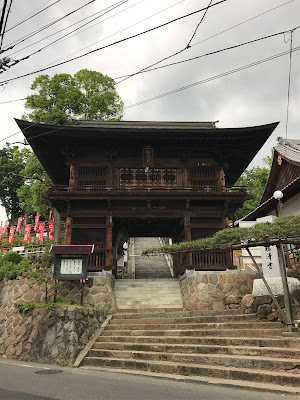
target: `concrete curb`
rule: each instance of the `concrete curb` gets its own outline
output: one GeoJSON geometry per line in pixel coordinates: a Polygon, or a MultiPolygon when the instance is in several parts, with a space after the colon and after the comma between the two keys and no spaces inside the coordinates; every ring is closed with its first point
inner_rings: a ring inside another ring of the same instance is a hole
{"type": "Polygon", "coordinates": [[[75,368],[79,367],[82,362],[84,358],[88,353],[95,343],[99,336],[101,336],[105,328],[109,323],[112,318],[112,315],[109,315],[106,319],[102,324],[101,326],[96,332],[84,348],[79,354],[76,359],[73,365],[74,369],[75,368]]]}
{"type": "Polygon", "coordinates": [[[203,377],[189,376],[185,376],[169,374],[164,374],[152,372],[131,370],[127,369],[128,370],[114,368],[94,367],[89,367],[85,366],[79,368],[83,369],[97,371],[120,374],[126,374],[138,376],[151,377],[161,379],[165,379],[173,381],[189,383],[208,385],[220,386],[241,389],[245,389],[254,391],[267,392],[277,393],[284,394],[291,394],[300,395],[300,388],[296,387],[276,385],[277,384],[264,383],[236,380],[232,380],[203,377]]]}

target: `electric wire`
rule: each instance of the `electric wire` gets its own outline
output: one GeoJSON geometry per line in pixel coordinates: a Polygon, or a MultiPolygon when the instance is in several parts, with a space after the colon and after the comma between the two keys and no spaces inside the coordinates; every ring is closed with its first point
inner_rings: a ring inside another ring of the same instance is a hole
{"type": "MultiPolygon", "coordinates": [[[[114,4],[101,10],[94,13],[89,16],[82,19],[72,24],[68,25],[68,26],[45,37],[36,41],[36,42],[30,44],[18,50],[17,50],[10,54],[10,56],[17,53],[22,51],[38,43],[58,34],[59,33],[71,28],[71,27],[80,23],[106,10],[107,9],[112,7],[117,4],[122,3],[123,0],[122,0],[115,3],[114,4]]],[[[72,34],[71,38],[73,36],[72,34]]]]}
{"type": "MultiPolygon", "coordinates": [[[[208,8],[207,8],[204,13],[197,26],[193,34],[186,47],[187,50],[189,48],[192,41],[194,37],[195,36],[198,29],[202,22],[205,17],[208,10],[208,8]]],[[[209,4],[207,5],[210,6],[212,2],[212,1],[213,0],[210,0],[209,4]]]]}
{"type": "MultiPolygon", "coordinates": [[[[226,51],[234,49],[250,44],[260,41],[264,40],[281,35],[283,35],[291,31],[292,30],[286,30],[258,38],[245,42],[217,50],[186,59],[156,67],[143,70],[139,71],[134,74],[130,74],[118,77],[115,77],[114,80],[121,79],[142,73],[145,73],[159,69],[161,69],[172,66],[184,63],[191,61],[208,56],[220,53],[226,51]]],[[[299,26],[293,29],[294,30],[300,28],[300,24],[299,26]]],[[[116,85],[122,82],[124,81],[120,81],[116,83],[116,85]]]]}
{"type": "MultiPolygon", "coordinates": [[[[113,7],[106,11],[102,14],[93,19],[94,20],[89,21],[81,26],[66,34],[52,42],[37,50],[32,53],[24,58],[25,59],[27,59],[32,56],[54,45],[55,44],[61,43],[64,39],[72,33],[80,29],[84,26],[92,22],[96,19],[110,12],[118,7],[122,6],[124,4],[130,0],[125,0],[121,2],[120,2],[113,7]]],[[[145,0],[141,0],[143,1],[145,0]]]]}
{"type": "Polygon", "coordinates": [[[7,46],[11,48],[14,47],[19,44],[25,41],[53,25],[74,13],[78,11],[92,3],[96,1],[97,0],[90,0],[89,2],[72,11],[57,19],[30,33],[26,35],[22,39],[18,39],[12,42],[7,46]]]}
{"type": "Polygon", "coordinates": [[[0,106],[2,104],[12,103],[13,102],[26,100],[26,98],[20,98],[22,99],[17,99],[11,100],[0,102],[0,106]]]}
{"type": "MultiPolygon", "coordinates": [[[[0,21],[0,36],[2,36],[4,34],[3,30],[3,26],[5,15],[7,4],[8,0],[4,0],[2,10],[0,21]]],[[[1,50],[1,46],[0,48],[1,50]]]]}
{"type": "MultiPolygon", "coordinates": [[[[65,59],[86,49],[91,47],[100,42],[118,34],[139,24],[173,7],[187,0],[182,0],[158,12],[153,14],[148,17],[141,20],[120,30],[97,41],[74,52],[69,54],[68,55],[56,60],[51,63],[46,65],[47,66],[51,65],[57,62],[65,59]]],[[[106,21],[104,20],[97,23],[97,24],[101,22],[106,21]]],[[[95,26],[96,24],[92,25],[95,26]]],[[[295,0],[290,0],[293,1],[295,0]]]]}
{"type": "Polygon", "coordinates": [[[289,63],[288,82],[287,101],[286,121],[286,138],[287,140],[288,132],[288,128],[289,112],[290,94],[291,77],[292,63],[292,54],[293,36],[293,32],[298,28],[296,28],[290,31],[290,42],[289,59],[289,63]]]}
{"type": "MultiPolygon", "coordinates": [[[[81,58],[104,49],[129,40],[140,36],[158,29],[166,26],[170,24],[178,21],[205,10],[207,7],[200,9],[176,18],[152,28],[146,30],[130,36],[104,46],[98,48],[73,58],[69,60],[64,61],[48,67],[42,68],[38,70],[25,74],[0,82],[0,85],[9,82],[28,76],[59,66],[81,58]]],[[[218,2],[211,5],[210,8],[219,4],[220,4],[225,2],[229,0],[219,0],[218,2]]]]}
{"type": "MultiPolygon", "coordinates": [[[[26,22],[32,18],[33,18],[37,15],[41,13],[54,5],[60,1],[62,0],[56,0],[55,2],[41,10],[35,14],[21,21],[15,25],[6,30],[5,33],[8,32],[13,29],[17,27],[26,22]]],[[[48,3],[47,1],[45,4],[48,3]]]]}
{"type": "MultiPolygon", "coordinates": [[[[172,94],[194,87],[198,85],[206,83],[241,71],[261,64],[283,56],[292,52],[300,50],[300,45],[290,50],[279,53],[274,55],[251,63],[213,76],[190,84],[159,95],[153,97],[130,105],[123,108],[127,109],[153,101],[172,94]]],[[[34,123],[29,126],[23,129],[23,131],[20,130],[0,140],[1,142],[10,138],[18,134],[23,132],[33,126],[38,124],[34,123]]],[[[34,136],[29,139],[31,140],[41,136],[63,129],[64,129],[65,125],[60,127],[34,136]]]]}
{"type": "Polygon", "coordinates": [[[12,0],[10,0],[10,2],[7,13],[6,12],[6,17],[3,27],[2,31],[4,32],[1,35],[0,50],[2,47],[3,41],[6,27],[8,19],[12,4],[12,0]]]}
{"type": "Polygon", "coordinates": [[[212,0],[210,0],[210,1],[205,11],[192,35],[192,36],[187,45],[183,49],[179,50],[164,58],[159,60],[152,64],[145,67],[137,72],[130,75],[124,78],[116,84],[119,84],[133,77],[134,76],[143,72],[149,68],[154,67],[154,66],[159,64],[182,53],[187,50],[190,46],[190,44],[197,31],[205,16],[207,12],[209,7],[211,6],[212,0]]]}
{"type": "MultiPolygon", "coordinates": [[[[216,75],[188,85],[170,91],[138,102],[125,107],[123,109],[128,109],[140,105],[156,100],[169,95],[185,90],[201,84],[209,82],[234,73],[239,72],[243,70],[263,63],[280,57],[289,53],[291,51],[289,50],[260,60],[254,62],[238,68],[216,75]]],[[[299,46],[292,49],[292,52],[300,50],[300,46],[299,46]]]]}
{"type": "Polygon", "coordinates": [[[38,10],[43,7],[51,1],[52,0],[47,0],[47,1],[38,7],[28,14],[23,17],[19,22],[21,22],[25,19],[32,15],[33,14],[38,10]]]}

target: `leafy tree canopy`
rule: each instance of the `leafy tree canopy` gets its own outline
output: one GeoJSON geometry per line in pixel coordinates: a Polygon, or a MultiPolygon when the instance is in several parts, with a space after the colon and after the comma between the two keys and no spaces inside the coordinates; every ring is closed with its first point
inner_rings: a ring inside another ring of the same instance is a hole
{"type": "Polygon", "coordinates": [[[243,242],[267,241],[271,239],[283,239],[300,237],[300,215],[292,215],[290,216],[283,216],[276,218],[273,223],[268,222],[255,224],[253,227],[247,228],[230,228],[219,231],[211,237],[187,242],[182,242],[178,244],[166,245],[159,248],[152,248],[144,250],[142,254],[159,253],[171,253],[212,249],[227,249],[234,245],[243,242]]]}
{"type": "Polygon", "coordinates": [[[243,207],[238,209],[235,213],[235,220],[241,219],[252,211],[258,206],[266,184],[269,176],[270,168],[268,167],[256,167],[245,171],[237,181],[235,185],[242,186],[246,186],[249,194],[253,196],[253,199],[247,200],[243,205],[243,207]]]}
{"type": "Polygon", "coordinates": [[[22,186],[17,189],[17,194],[21,203],[21,207],[23,211],[29,214],[34,214],[37,212],[41,215],[45,217],[49,215],[50,204],[46,199],[42,198],[42,194],[46,192],[47,188],[51,183],[50,179],[46,173],[43,167],[37,158],[34,153],[31,153],[27,159],[23,169],[20,172],[24,178],[24,182],[22,186]]]}
{"type": "Polygon", "coordinates": [[[0,200],[1,204],[5,209],[7,216],[13,224],[21,212],[21,204],[16,191],[24,184],[24,179],[20,175],[31,152],[27,149],[23,149],[21,150],[16,146],[11,147],[8,143],[7,145],[0,150],[0,200]]]}
{"type": "Polygon", "coordinates": [[[30,88],[37,93],[27,96],[25,107],[29,112],[21,117],[36,123],[43,123],[65,125],[69,125],[74,124],[75,120],[83,119],[86,120],[120,120],[123,115],[123,109],[124,105],[115,88],[115,83],[113,79],[96,71],[91,71],[83,68],[72,76],[68,74],[56,74],[51,78],[47,75],[40,75],[35,79],[30,88]]]}

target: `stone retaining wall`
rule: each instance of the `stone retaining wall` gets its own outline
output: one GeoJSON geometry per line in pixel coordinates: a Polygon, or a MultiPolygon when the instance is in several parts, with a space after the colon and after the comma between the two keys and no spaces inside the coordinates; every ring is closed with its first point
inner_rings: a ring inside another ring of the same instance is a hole
{"type": "Polygon", "coordinates": [[[16,309],[12,309],[3,314],[1,320],[0,355],[7,357],[28,361],[34,361],[52,363],[56,363],[65,366],[67,365],[72,366],[79,353],[87,343],[93,334],[100,326],[103,319],[97,311],[92,307],[85,307],[72,306],[68,307],[60,307],[55,309],[52,315],[48,316],[48,310],[45,308],[37,308],[23,315],[16,309]]]}
{"type": "MultiPolygon", "coordinates": [[[[16,305],[28,302],[39,302],[45,300],[46,283],[22,276],[15,280],[6,280],[1,284],[0,293],[0,354],[10,358],[17,358],[23,360],[31,360],[72,364],[78,354],[107,315],[117,309],[113,290],[114,280],[107,276],[91,277],[84,286],[84,307],[77,306],[61,307],[56,308],[52,315],[48,317],[48,310],[44,308],[37,308],[25,315],[21,315],[16,305]]],[[[62,286],[59,290],[57,297],[67,301],[71,298],[80,303],[81,283],[72,281],[62,282],[62,286]]],[[[48,300],[53,301],[54,290],[48,284],[48,300]]]]}
{"type": "Polygon", "coordinates": [[[180,285],[183,302],[183,307],[188,310],[212,310],[235,309],[241,308],[241,300],[244,295],[252,292],[253,280],[258,276],[254,273],[241,271],[231,272],[198,272],[189,273],[189,274],[180,280],[180,285]]]}

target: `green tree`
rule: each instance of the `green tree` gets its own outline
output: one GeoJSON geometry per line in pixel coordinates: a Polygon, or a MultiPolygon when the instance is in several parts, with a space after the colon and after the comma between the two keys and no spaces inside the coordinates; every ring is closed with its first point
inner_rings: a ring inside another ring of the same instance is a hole
{"type": "Polygon", "coordinates": [[[83,68],[72,76],[68,74],[56,74],[51,78],[47,75],[41,75],[35,79],[30,88],[37,93],[27,96],[25,107],[30,112],[23,115],[22,118],[38,123],[43,123],[65,125],[69,125],[80,119],[89,120],[120,120],[123,115],[123,109],[124,105],[115,88],[115,83],[113,79],[96,71],[91,71],[83,68]]]}
{"type": "Polygon", "coordinates": [[[269,176],[270,168],[268,167],[255,167],[249,170],[245,170],[241,177],[237,180],[236,185],[241,186],[246,186],[249,194],[253,196],[253,199],[247,200],[243,205],[243,207],[238,209],[235,214],[235,219],[237,220],[244,217],[252,211],[258,206],[266,184],[269,176]]]}
{"type": "Polygon", "coordinates": [[[50,203],[45,199],[41,196],[46,192],[48,186],[51,184],[51,180],[45,171],[43,167],[33,152],[28,157],[24,166],[20,173],[24,179],[24,183],[21,187],[17,189],[17,194],[19,198],[21,205],[22,210],[27,213],[32,215],[37,212],[41,215],[45,217],[49,216],[50,203]]]}
{"type": "Polygon", "coordinates": [[[21,172],[25,166],[26,161],[30,153],[29,149],[24,149],[20,150],[17,146],[10,146],[7,142],[6,147],[0,148],[0,200],[1,204],[5,209],[7,216],[11,223],[14,223],[21,212],[21,204],[16,191],[24,184],[24,178],[20,176],[21,172]]]}

